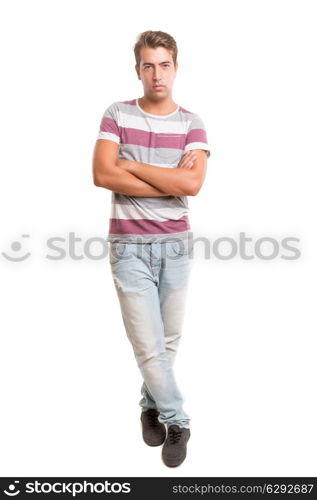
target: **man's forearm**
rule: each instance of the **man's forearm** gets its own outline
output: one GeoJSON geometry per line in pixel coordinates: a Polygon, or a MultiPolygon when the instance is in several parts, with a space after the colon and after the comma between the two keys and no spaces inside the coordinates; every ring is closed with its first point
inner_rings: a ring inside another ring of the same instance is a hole
{"type": "Polygon", "coordinates": [[[187,169],[175,168],[159,167],[148,164],[135,161],[130,161],[128,164],[128,172],[133,174],[142,180],[154,186],[158,189],[164,192],[168,192],[172,195],[177,196],[192,195],[195,189],[195,182],[194,175],[191,170],[187,169]]]}
{"type": "Polygon", "coordinates": [[[167,193],[162,191],[149,183],[137,177],[132,173],[122,169],[116,166],[110,174],[105,175],[103,179],[98,184],[99,186],[125,195],[141,197],[157,197],[170,196],[172,193],[167,193]]]}

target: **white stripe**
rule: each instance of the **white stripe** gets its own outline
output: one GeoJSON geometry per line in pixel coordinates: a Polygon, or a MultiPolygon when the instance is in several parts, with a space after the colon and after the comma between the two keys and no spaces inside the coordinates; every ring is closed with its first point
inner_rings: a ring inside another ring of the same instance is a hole
{"type": "Polygon", "coordinates": [[[184,155],[187,151],[197,149],[202,149],[206,151],[207,151],[207,155],[209,158],[210,154],[210,148],[208,144],[200,142],[192,142],[188,144],[187,144],[184,149],[184,155]]]}
{"type": "Polygon", "coordinates": [[[191,122],[190,120],[184,121],[174,120],[157,120],[148,116],[137,116],[133,114],[124,113],[121,108],[118,117],[118,125],[122,127],[129,128],[133,128],[148,132],[149,130],[154,131],[157,133],[187,134],[188,129],[191,122]]]}
{"type": "Polygon", "coordinates": [[[97,139],[105,139],[113,141],[119,144],[120,142],[120,138],[115,134],[113,134],[109,132],[100,131],[98,134],[97,139]]]}
{"type": "Polygon", "coordinates": [[[111,208],[111,218],[122,219],[142,219],[153,220],[163,222],[167,220],[179,219],[184,216],[188,214],[188,210],[186,207],[172,208],[167,207],[154,209],[153,208],[149,209],[143,207],[127,204],[116,204],[112,203],[111,208]]]}
{"type": "MultiPolygon", "coordinates": [[[[152,166],[156,166],[166,168],[176,168],[178,164],[178,163],[165,164],[150,162],[148,164],[152,166]]],[[[150,148],[145,148],[148,149],[150,148]]],[[[141,161],[140,163],[142,163],[141,161]]]]}

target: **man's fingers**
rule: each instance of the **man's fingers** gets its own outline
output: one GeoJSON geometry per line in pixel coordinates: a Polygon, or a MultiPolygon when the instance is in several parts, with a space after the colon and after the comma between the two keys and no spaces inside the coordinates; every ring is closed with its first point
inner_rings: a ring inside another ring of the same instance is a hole
{"type": "Polygon", "coordinates": [[[187,151],[183,156],[178,166],[181,168],[192,168],[192,167],[194,164],[194,160],[195,160],[197,156],[196,153],[195,153],[191,151],[187,151]]]}

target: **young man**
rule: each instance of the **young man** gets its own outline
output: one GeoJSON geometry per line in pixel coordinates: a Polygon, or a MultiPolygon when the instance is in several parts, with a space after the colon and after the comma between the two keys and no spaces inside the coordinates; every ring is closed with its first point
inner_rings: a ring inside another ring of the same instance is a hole
{"type": "Polygon", "coordinates": [[[176,104],[172,97],[172,89],[178,66],[176,41],[168,34],[160,31],[147,31],[140,34],[134,48],[137,74],[143,85],[144,93],[143,98],[114,102],[107,108],[102,118],[93,158],[93,170],[94,184],[112,191],[112,204],[108,237],[112,275],[119,300],[125,329],[143,378],[140,401],[142,433],[144,441],[151,446],[163,445],[162,458],[166,465],[172,467],[180,465],[186,457],[187,443],[190,436],[190,418],[183,408],[183,397],[176,383],[173,366],[181,335],[187,287],[192,261],[192,243],[188,213],[188,196],[197,196],[205,177],[207,159],[210,155],[204,124],[199,116],[176,104]]]}

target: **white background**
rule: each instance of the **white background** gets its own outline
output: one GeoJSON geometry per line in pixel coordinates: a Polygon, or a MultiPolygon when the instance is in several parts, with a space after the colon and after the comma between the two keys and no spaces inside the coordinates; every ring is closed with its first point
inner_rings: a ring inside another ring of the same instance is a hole
{"type": "Polygon", "coordinates": [[[145,1],[28,1],[1,3],[1,170],[0,191],[1,226],[0,251],[14,258],[30,252],[29,258],[17,263],[0,254],[1,292],[1,476],[316,476],[316,87],[316,19],[313,1],[163,1],[152,4],[145,1]],[[125,333],[107,256],[99,259],[107,232],[111,192],[93,185],[91,159],[103,110],[113,102],[143,96],[142,84],[135,73],[133,47],[138,34],[148,29],[167,31],[178,41],[179,68],[173,91],[174,102],[202,116],[212,151],[205,183],[198,196],[190,198],[190,221],[194,235],[212,240],[226,236],[237,240],[241,231],[254,240],[268,235],[279,241],[288,236],[299,238],[300,258],[296,260],[272,259],[206,259],[198,246],[191,278],[182,341],[174,369],[193,425],[186,461],[176,469],[168,469],[161,460],[161,448],[149,448],[142,442],[139,415],[141,376],[125,333]],[[50,260],[47,255],[58,255],[47,247],[48,238],[59,237],[66,254],[64,260],[50,260]],[[70,232],[80,239],[76,244],[76,260],[69,255],[70,232]],[[19,252],[10,246],[14,241],[23,244],[19,252]],[[88,238],[98,238],[90,247],[88,238]]]}

